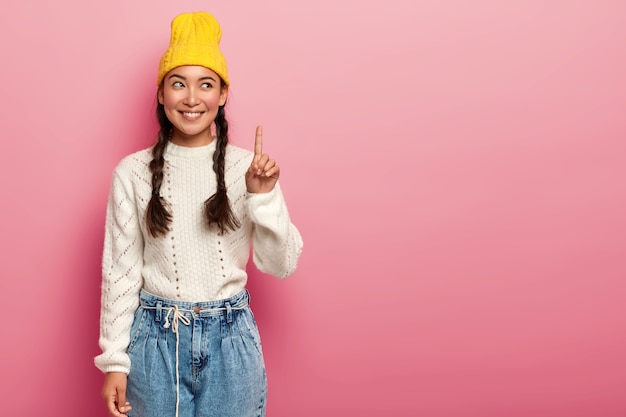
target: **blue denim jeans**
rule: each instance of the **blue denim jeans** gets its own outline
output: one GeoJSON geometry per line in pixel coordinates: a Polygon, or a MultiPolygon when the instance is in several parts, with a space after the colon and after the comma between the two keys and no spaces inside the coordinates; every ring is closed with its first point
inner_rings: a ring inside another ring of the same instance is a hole
{"type": "Polygon", "coordinates": [[[128,417],[247,417],[265,417],[267,391],[266,374],[258,328],[249,305],[249,293],[244,289],[231,298],[212,302],[191,303],[167,300],[142,290],[140,296],[141,303],[135,315],[128,352],[131,360],[131,368],[128,377],[127,398],[133,408],[128,417]]]}

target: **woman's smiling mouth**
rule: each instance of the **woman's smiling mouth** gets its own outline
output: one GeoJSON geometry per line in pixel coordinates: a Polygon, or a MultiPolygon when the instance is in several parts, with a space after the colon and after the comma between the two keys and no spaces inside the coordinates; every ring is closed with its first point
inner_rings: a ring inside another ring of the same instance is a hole
{"type": "Polygon", "coordinates": [[[190,120],[196,120],[202,116],[203,112],[181,112],[184,118],[190,120]]]}

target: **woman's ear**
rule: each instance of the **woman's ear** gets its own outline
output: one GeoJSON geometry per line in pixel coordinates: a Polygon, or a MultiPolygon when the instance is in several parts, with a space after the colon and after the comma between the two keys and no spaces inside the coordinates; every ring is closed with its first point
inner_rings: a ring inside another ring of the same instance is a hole
{"type": "Polygon", "coordinates": [[[163,105],[163,88],[159,88],[158,91],[158,95],[157,93],[159,104],[163,105]]]}
{"type": "Polygon", "coordinates": [[[228,94],[229,89],[228,85],[223,84],[221,88],[219,105],[222,106],[224,106],[226,102],[228,94]]]}

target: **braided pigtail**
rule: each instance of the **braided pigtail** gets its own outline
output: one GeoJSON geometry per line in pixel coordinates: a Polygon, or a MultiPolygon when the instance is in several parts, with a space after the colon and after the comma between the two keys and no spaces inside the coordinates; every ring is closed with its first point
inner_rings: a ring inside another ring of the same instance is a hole
{"type": "Polygon", "coordinates": [[[153,158],[149,165],[150,170],[152,174],[152,189],[151,198],[148,204],[146,212],[146,222],[148,230],[153,237],[165,235],[169,230],[169,225],[172,219],[172,216],[167,207],[167,202],[160,194],[164,176],[164,164],[165,166],[164,153],[173,129],[172,123],[168,120],[162,104],[158,103],[156,111],[157,117],[160,127],[158,135],[158,140],[152,150],[153,158]]]}
{"type": "Polygon", "coordinates": [[[204,207],[205,215],[209,225],[216,225],[222,233],[229,231],[233,231],[240,227],[240,223],[236,217],[230,206],[225,181],[225,157],[226,147],[228,143],[228,123],[225,116],[224,106],[220,106],[215,120],[217,139],[216,149],[213,158],[213,169],[216,174],[217,186],[216,192],[205,202],[204,207]]]}

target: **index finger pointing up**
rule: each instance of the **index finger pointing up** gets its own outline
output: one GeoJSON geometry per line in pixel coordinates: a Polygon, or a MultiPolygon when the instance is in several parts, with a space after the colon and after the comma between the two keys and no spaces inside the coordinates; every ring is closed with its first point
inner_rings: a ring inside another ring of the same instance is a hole
{"type": "Polygon", "coordinates": [[[255,155],[259,156],[262,155],[262,147],[263,149],[262,142],[262,126],[258,125],[256,129],[255,146],[254,151],[255,155]]]}

